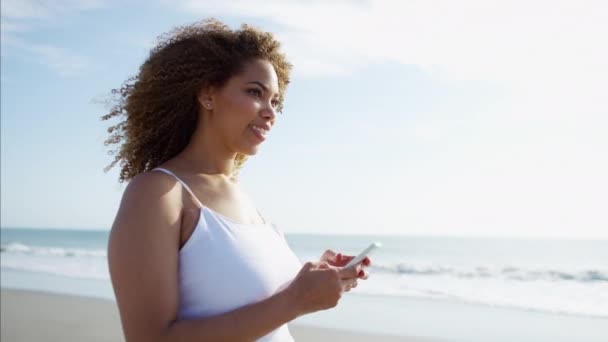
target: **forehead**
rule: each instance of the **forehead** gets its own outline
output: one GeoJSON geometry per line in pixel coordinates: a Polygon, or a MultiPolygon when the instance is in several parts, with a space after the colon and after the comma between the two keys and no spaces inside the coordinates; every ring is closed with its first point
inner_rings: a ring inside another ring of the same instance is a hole
{"type": "Polygon", "coordinates": [[[278,94],[279,91],[278,86],[278,77],[274,68],[271,63],[265,60],[256,59],[252,61],[245,63],[241,73],[235,76],[234,79],[239,82],[245,83],[254,82],[259,82],[270,88],[270,91],[278,94]]]}

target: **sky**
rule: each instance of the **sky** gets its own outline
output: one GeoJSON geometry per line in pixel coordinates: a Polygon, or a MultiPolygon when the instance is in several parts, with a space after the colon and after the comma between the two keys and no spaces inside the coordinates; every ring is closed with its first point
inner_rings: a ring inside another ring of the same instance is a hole
{"type": "Polygon", "coordinates": [[[110,229],[126,184],[118,184],[118,169],[102,171],[112,160],[104,143],[110,123],[99,120],[108,110],[103,101],[127,78],[136,74],[159,35],[175,27],[214,17],[237,29],[244,22],[274,33],[294,67],[283,113],[257,155],[250,158],[241,173],[241,182],[260,210],[288,233],[307,233],[570,238],[608,238],[608,43],[608,4],[604,1],[270,1],[164,1],[64,0],[58,1],[2,0],[1,5],[1,227],[110,229]]]}

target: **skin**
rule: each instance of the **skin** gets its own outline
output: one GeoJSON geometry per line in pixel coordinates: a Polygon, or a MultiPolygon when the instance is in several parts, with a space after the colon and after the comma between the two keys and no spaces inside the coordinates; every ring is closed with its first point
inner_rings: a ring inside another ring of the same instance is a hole
{"type": "MultiPolygon", "coordinates": [[[[178,263],[179,251],[191,235],[199,217],[200,209],[192,198],[174,178],[160,172],[146,172],[135,177],[126,188],[111,232],[108,248],[109,269],[119,309],[126,341],[248,341],[258,339],[280,326],[304,314],[336,307],[343,293],[357,286],[357,279],[368,279],[363,267],[370,264],[369,258],[350,268],[343,268],[353,257],[327,250],[318,261],[305,263],[296,277],[281,291],[264,300],[218,316],[177,322],[178,302],[178,263]]],[[[258,152],[261,142],[250,129],[251,124],[274,126],[276,119],[275,107],[278,90],[277,76],[271,64],[261,59],[246,64],[242,73],[233,77],[222,87],[201,89],[198,98],[201,108],[199,121],[189,145],[179,155],[160,166],[172,171],[185,181],[205,206],[237,222],[255,224],[264,222],[251,200],[240,188],[237,180],[231,177],[234,158],[238,152],[253,156],[258,152]]]]}

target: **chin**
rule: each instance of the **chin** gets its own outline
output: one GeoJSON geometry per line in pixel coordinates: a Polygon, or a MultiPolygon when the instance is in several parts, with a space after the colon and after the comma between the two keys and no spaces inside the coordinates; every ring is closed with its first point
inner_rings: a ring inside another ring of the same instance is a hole
{"type": "Polygon", "coordinates": [[[249,146],[251,147],[240,149],[242,150],[238,152],[240,153],[249,156],[253,156],[257,154],[259,150],[259,146],[249,146]]]}

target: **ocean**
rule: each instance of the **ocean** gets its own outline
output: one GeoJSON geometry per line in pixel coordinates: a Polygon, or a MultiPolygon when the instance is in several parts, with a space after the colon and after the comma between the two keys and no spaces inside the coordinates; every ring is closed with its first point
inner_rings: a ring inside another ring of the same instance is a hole
{"type": "MultiPolygon", "coordinates": [[[[427,314],[433,320],[433,309],[444,313],[454,311],[456,320],[468,318],[473,325],[486,317],[494,315],[510,317],[513,322],[521,319],[523,326],[538,316],[541,322],[561,322],[546,338],[556,341],[565,336],[560,330],[572,330],[562,325],[572,324],[574,328],[588,330],[580,341],[608,338],[608,240],[575,240],[390,236],[384,235],[329,235],[287,234],[288,243],[302,261],[316,260],[327,247],[353,256],[374,241],[382,242],[382,247],[371,257],[370,278],[346,295],[343,311],[350,309],[350,316],[327,312],[301,317],[302,323],[339,328],[356,328],[363,331],[436,337],[453,340],[488,341],[476,334],[438,332],[429,323],[404,324],[402,319],[419,320],[427,314]],[[377,310],[374,326],[365,325],[365,315],[353,315],[366,310],[377,310]]],[[[108,231],[2,228],[1,233],[1,287],[47,291],[109,299],[114,299],[109,279],[106,250],[108,231]]],[[[536,331],[519,328],[523,335],[514,335],[519,341],[545,340],[536,331]]],[[[455,328],[467,323],[451,322],[455,328]]]]}

